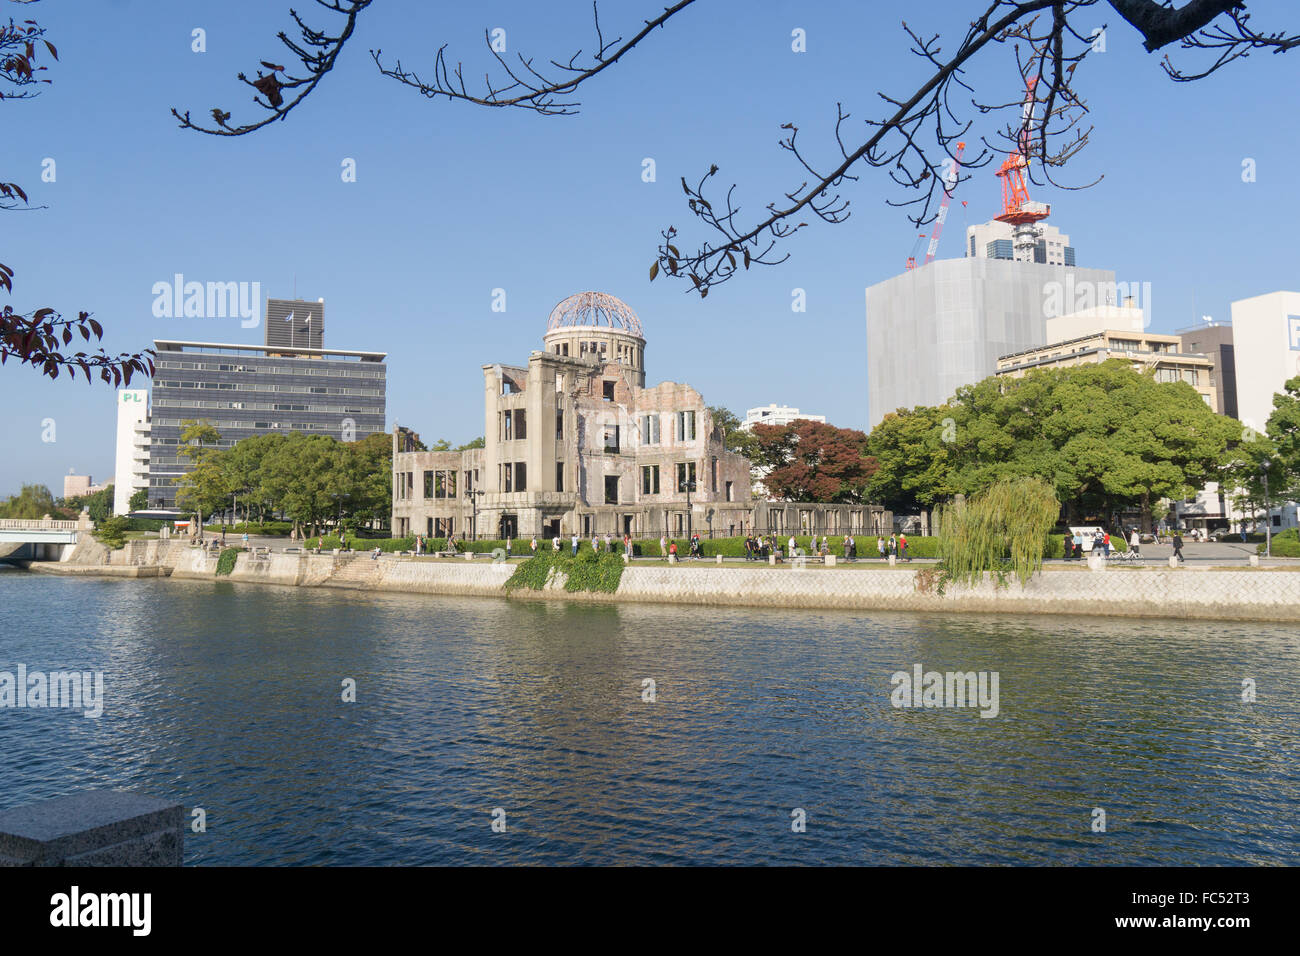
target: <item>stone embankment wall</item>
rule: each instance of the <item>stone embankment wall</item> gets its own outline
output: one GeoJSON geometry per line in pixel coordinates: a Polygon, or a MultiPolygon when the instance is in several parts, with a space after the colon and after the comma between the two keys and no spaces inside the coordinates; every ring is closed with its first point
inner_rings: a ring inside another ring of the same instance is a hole
{"type": "MultiPolygon", "coordinates": [[[[1013,580],[1005,589],[988,582],[974,588],[949,585],[944,594],[919,589],[914,568],[824,568],[634,565],[626,568],[615,594],[575,594],[564,591],[562,577],[541,592],[515,591],[516,598],[798,608],[1024,614],[1037,613],[1163,618],[1300,621],[1300,571],[1257,569],[1048,569],[1023,588],[1013,580]]],[[[333,587],[424,594],[504,596],[503,585],[516,565],[494,564],[489,560],[415,560],[388,555],[374,561],[366,554],[274,554],[261,559],[241,553],[229,580],[237,582],[333,587]]],[[[186,548],[178,556],[172,577],[213,579],[217,558],[186,548]]]]}

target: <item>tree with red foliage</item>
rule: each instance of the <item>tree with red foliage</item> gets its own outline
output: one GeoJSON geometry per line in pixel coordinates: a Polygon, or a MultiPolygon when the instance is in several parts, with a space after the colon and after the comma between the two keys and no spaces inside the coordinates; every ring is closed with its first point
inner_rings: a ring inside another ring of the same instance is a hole
{"type": "Polygon", "coordinates": [[[875,460],[865,454],[867,436],[861,431],[808,420],[798,420],[786,426],[754,425],[753,432],[758,450],[757,465],[762,473],[762,482],[772,497],[790,501],[836,503],[856,503],[864,501],[867,482],[878,466],[875,460]]]}
{"type": "MultiPolygon", "coordinates": [[[[104,350],[61,352],[80,335],[82,342],[99,341],[104,333],[101,325],[84,310],[75,318],[65,318],[53,308],[43,307],[24,313],[7,304],[0,308],[0,366],[11,358],[55,380],[65,371],[74,378],[80,370],[88,382],[92,380],[92,371],[115,386],[129,384],[134,373],[153,375],[152,349],[139,353],[108,354],[104,350]]],[[[0,102],[33,98],[39,85],[51,82],[39,75],[48,69],[36,61],[39,55],[57,60],[57,48],[44,37],[45,30],[34,20],[0,22],[0,102]]],[[[0,210],[32,209],[26,192],[19,184],[0,181],[0,210]]],[[[0,289],[12,295],[14,269],[0,262],[0,289]]],[[[22,230],[10,229],[5,232],[9,242],[21,242],[22,230]]]]}

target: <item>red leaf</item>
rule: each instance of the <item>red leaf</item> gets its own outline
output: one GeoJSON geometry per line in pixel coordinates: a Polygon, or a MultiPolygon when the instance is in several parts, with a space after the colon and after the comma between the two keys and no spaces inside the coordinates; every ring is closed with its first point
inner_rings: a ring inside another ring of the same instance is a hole
{"type": "Polygon", "coordinates": [[[53,44],[46,40],[44,42],[52,57],[56,60],[58,59],[57,51],[53,44]]]}

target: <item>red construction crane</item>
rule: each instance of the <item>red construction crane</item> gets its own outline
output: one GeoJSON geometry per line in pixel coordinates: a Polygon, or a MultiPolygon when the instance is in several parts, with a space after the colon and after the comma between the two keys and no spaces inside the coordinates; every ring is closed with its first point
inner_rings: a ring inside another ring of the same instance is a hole
{"type": "Polygon", "coordinates": [[[1032,247],[1039,233],[1033,224],[1050,216],[1050,205],[1030,200],[1024,173],[1029,166],[1030,136],[1028,128],[1035,102],[1035,90],[1038,78],[1035,73],[1026,79],[1026,91],[1022,109],[1022,120],[1017,142],[1017,149],[1009,153],[996,174],[1002,181],[1002,213],[994,218],[998,221],[1005,222],[1015,227],[1015,244],[1018,249],[1024,246],[1032,247]]]}
{"type": "MultiPolygon", "coordinates": [[[[946,219],[951,198],[951,193],[958,179],[961,158],[965,148],[965,142],[958,142],[946,180],[943,196],[939,207],[927,250],[927,254],[923,264],[930,264],[935,258],[946,219]]],[[[915,246],[912,255],[908,257],[906,269],[911,270],[916,267],[915,246]]],[[[923,233],[919,238],[925,238],[923,233]]]]}

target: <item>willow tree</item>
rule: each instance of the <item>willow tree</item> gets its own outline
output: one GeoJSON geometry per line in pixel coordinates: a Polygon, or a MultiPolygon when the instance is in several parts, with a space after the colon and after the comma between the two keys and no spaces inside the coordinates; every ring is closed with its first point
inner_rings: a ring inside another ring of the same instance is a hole
{"type": "Polygon", "coordinates": [[[948,578],[973,585],[982,581],[986,573],[1002,574],[1013,570],[1023,587],[1041,568],[1047,535],[1059,516],[1060,504],[1051,485],[1036,477],[1019,477],[998,481],[965,501],[961,500],[939,510],[938,519],[940,562],[948,578]]]}

